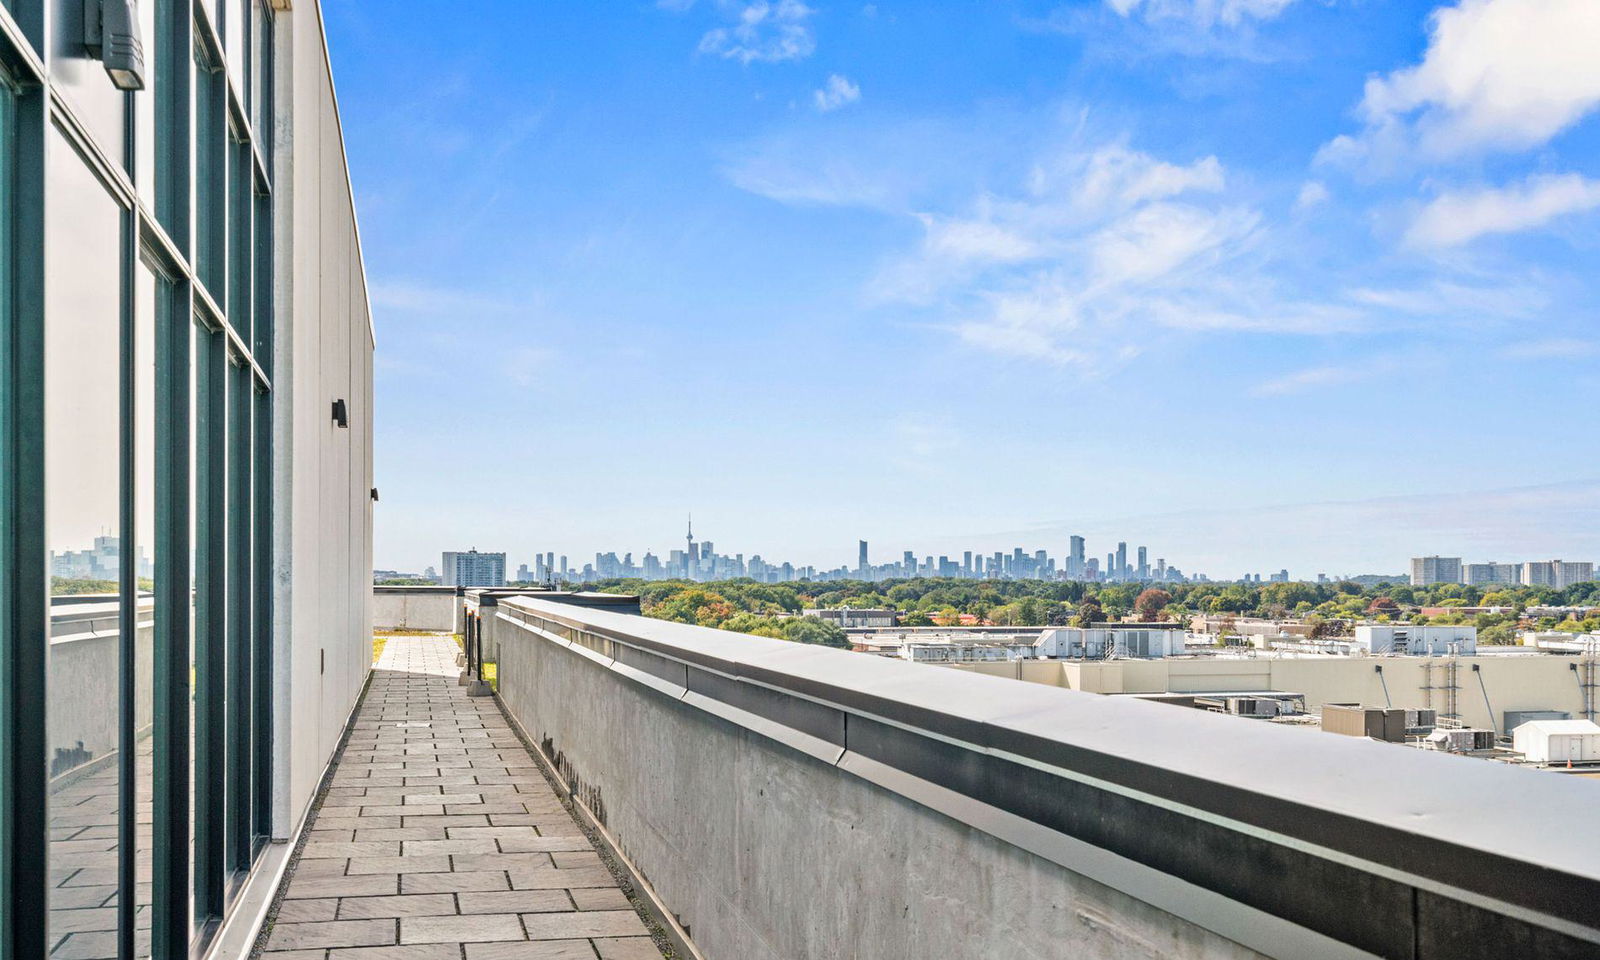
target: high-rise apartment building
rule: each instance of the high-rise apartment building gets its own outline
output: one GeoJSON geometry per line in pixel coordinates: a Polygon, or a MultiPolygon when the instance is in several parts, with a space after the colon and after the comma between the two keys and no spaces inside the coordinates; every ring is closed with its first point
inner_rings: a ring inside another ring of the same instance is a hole
{"type": "Polygon", "coordinates": [[[1142,581],[1149,579],[1150,571],[1147,558],[1147,549],[1144,545],[1137,548],[1137,569],[1136,578],[1142,581]]]}
{"type": "Polygon", "coordinates": [[[1130,569],[1127,560],[1128,555],[1126,542],[1118,542],[1115,558],[1115,579],[1122,580],[1129,579],[1130,569]]]}
{"type": "Polygon", "coordinates": [[[866,578],[869,574],[868,542],[861,539],[858,543],[858,560],[857,571],[859,576],[866,578]]]}
{"type": "Polygon", "coordinates": [[[464,552],[447,551],[442,554],[442,581],[444,585],[476,588],[505,586],[506,553],[480,552],[475,549],[464,552]]]}
{"type": "Polygon", "coordinates": [[[1595,579],[1594,574],[1594,564],[1590,562],[1570,562],[1559,560],[1525,562],[1522,566],[1521,583],[1527,586],[1542,586],[1554,589],[1565,589],[1576,584],[1595,579]]]}
{"type": "Polygon", "coordinates": [[[1522,565],[1513,563],[1498,563],[1493,561],[1485,563],[1463,563],[1463,582],[1469,585],[1485,586],[1490,585],[1513,585],[1521,583],[1522,565]]]}
{"type": "Polygon", "coordinates": [[[1411,583],[1415,586],[1423,586],[1442,583],[1462,583],[1462,561],[1460,557],[1425,556],[1413,558],[1411,562],[1411,583]]]}
{"type": "Polygon", "coordinates": [[[269,902],[283,872],[283,842],[297,835],[371,667],[372,328],[353,204],[318,2],[5,0],[0,18],[0,523],[0,955],[8,960],[239,957],[250,949],[218,933],[269,902]],[[93,589],[94,628],[83,618],[85,589],[93,589]]]}
{"type": "Polygon", "coordinates": [[[1079,535],[1072,535],[1069,539],[1069,549],[1065,572],[1068,579],[1075,580],[1083,579],[1085,572],[1085,538],[1079,535]]]}

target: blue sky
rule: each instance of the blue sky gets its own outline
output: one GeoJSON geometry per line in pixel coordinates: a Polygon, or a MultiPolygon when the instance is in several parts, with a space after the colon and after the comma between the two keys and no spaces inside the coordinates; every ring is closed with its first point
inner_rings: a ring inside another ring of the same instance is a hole
{"type": "Polygon", "coordinates": [[[514,565],[542,549],[588,559],[596,549],[665,551],[679,541],[686,510],[720,550],[829,565],[852,561],[857,537],[872,540],[875,556],[1026,546],[1061,553],[1075,531],[1100,555],[1122,538],[1209,574],[1399,571],[1413,552],[1461,553],[1477,559],[1600,558],[1600,473],[1591,451],[1600,381],[1600,119],[1600,5],[1588,0],[1132,0],[832,3],[819,0],[438,4],[325,0],[325,16],[363,234],[377,336],[377,563],[418,570],[447,548],[507,549],[514,565]]]}

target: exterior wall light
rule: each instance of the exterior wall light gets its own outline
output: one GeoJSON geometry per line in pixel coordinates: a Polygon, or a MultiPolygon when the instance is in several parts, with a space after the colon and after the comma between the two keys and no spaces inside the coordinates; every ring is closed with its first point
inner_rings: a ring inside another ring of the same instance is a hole
{"type": "Polygon", "coordinates": [[[332,418],[336,425],[341,428],[348,428],[348,413],[345,399],[335,399],[332,404],[332,418]]]}
{"type": "Polygon", "coordinates": [[[145,89],[145,64],[134,0],[83,0],[84,45],[93,56],[101,60],[114,86],[126,92],[145,89]]]}

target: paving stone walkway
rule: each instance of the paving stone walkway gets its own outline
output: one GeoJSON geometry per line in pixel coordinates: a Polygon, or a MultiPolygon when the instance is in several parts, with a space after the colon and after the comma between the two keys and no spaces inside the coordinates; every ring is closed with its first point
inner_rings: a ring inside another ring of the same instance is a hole
{"type": "Polygon", "coordinates": [[[490,698],[468,698],[457,682],[456,646],[449,637],[390,637],[385,645],[371,685],[272,926],[262,960],[662,960],[644,924],[490,698]]]}

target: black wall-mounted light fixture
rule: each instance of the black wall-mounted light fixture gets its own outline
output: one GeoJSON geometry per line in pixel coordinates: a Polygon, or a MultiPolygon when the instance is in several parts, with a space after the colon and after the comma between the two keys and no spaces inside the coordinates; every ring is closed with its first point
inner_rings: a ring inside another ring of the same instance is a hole
{"type": "Polygon", "coordinates": [[[332,401],[332,418],[336,425],[341,428],[348,428],[348,412],[346,402],[343,398],[332,401]]]}
{"type": "Polygon", "coordinates": [[[374,502],[378,502],[380,498],[378,488],[372,487],[370,494],[371,500],[374,502]]]}
{"type": "Polygon", "coordinates": [[[83,44],[90,54],[101,61],[114,86],[126,92],[145,89],[145,62],[139,30],[135,0],[83,0],[83,44]]]}

